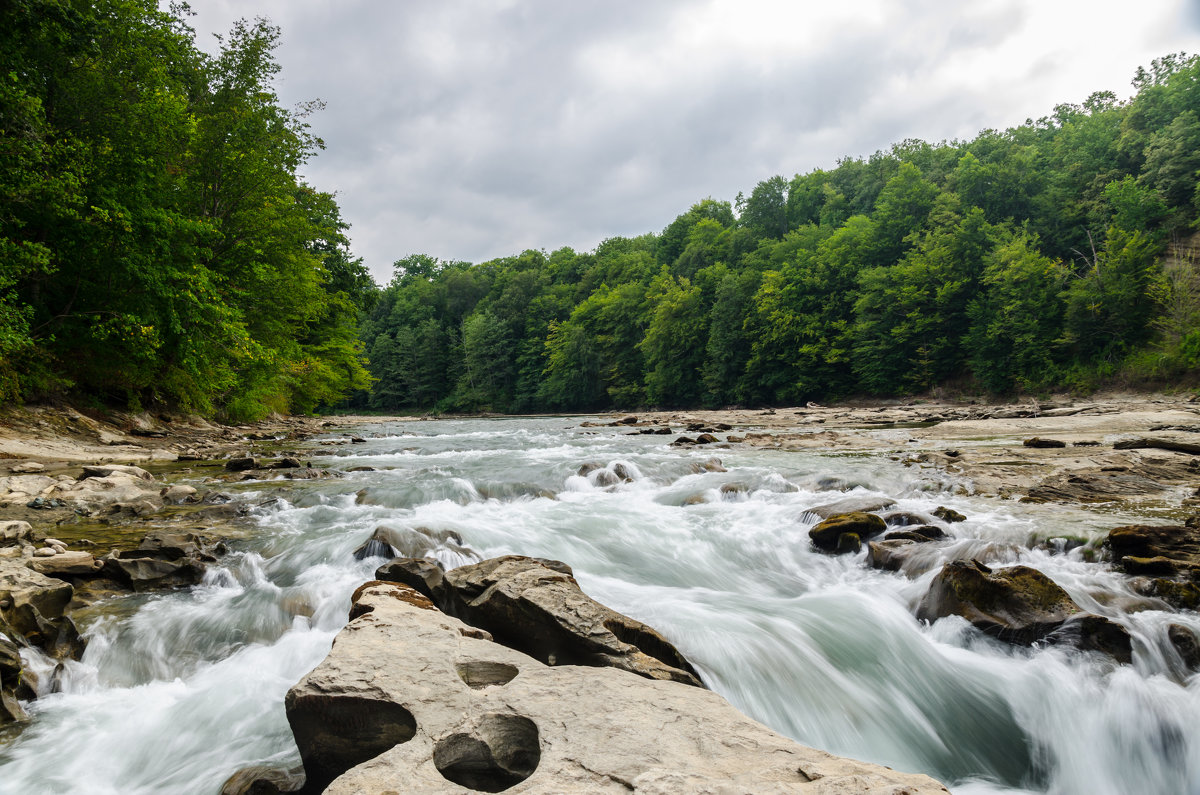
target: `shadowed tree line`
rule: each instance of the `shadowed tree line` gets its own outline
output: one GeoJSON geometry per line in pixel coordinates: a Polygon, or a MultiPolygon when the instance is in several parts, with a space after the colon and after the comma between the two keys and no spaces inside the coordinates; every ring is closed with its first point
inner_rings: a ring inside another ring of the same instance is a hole
{"type": "Polygon", "coordinates": [[[1001,393],[1058,388],[1086,389],[1115,378],[1194,382],[1200,359],[1200,279],[1191,256],[1164,257],[1171,241],[1190,238],[1197,218],[1200,159],[1200,60],[1181,54],[1161,58],[1135,75],[1136,96],[1125,102],[1103,92],[1007,131],[985,130],[972,140],[931,144],[910,139],[864,159],[844,158],[832,169],[764,180],[733,203],[703,199],[657,234],[606,240],[590,253],[532,251],[475,265],[416,255],[402,259],[361,329],[376,387],[352,401],[361,408],[520,411],[796,403],[862,394],[881,396],[914,394],[945,385],[1001,393]]]}

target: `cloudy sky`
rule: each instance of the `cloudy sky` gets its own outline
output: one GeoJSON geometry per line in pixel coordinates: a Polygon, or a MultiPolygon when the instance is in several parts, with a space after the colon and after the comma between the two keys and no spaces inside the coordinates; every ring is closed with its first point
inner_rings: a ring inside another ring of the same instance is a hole
{"type": "Polygon", "coordinates": [[[337,193],[354,245],[381,284],[391,279],[391,263],[411,253],[476,262],[533,248],[590,250],[607,237],[657,231],[705,196],[728,200],[774,174],[791,175],[834,165],[841,156],[864,156],[901,140],[970,138],[983,128],[1007,128],[1103,89],[1127,98],[1135,68],[1171,51],[1200,52],[1200,0],[837,0],[607,0],[600,2],[546,0],[191,0],[198,43],[205,48],[238,17],[265,16],[281,27],[279,96],[287,104],[320,97],[327,107],[310,121],[328,146],[305,170],[313,186],[337,193]]]}

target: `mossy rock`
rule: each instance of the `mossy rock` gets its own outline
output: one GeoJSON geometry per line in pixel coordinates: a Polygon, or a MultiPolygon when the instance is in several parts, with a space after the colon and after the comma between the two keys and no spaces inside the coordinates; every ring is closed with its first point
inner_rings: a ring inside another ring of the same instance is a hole
{"type": "Polygon", "coordinates": [[[857,536],[860,549],[862,541],[876,536],[885,531],[886,525],[883,519],[877,515],[864,512],[851,512],[831,516],[818,524],[808,532],[812,542],[817,548],[831,552],[848,552],[852,550],[843,548],[840,539],[843,534],[853,534],[857,536]]]}
{"type": "Polygon", "coordinates": [[[961,616],[983,631],[1007,642],[1019,645],[1029,645],[1042,639],[1062,626],[1067,619],[1081,612],[1080,608],[1061,587],[1040,571],[1026,566],[1016,566],[993,570],[977,561],[952,561],[945,565],[918,606],[917,619],[931,621],[950,615],[961,616]]]}

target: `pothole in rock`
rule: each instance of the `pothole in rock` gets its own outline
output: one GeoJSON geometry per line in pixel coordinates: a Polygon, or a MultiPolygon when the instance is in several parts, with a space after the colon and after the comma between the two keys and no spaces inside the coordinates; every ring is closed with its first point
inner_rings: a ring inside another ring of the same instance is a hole
{"type": "Polygon", "coordinates": [[[438,770],[447,780],[469,789],[484,792],[501,792],[523,781],[533,774],[540,761],[540,745],[538,729],[534,722],[522,716],[491,713],[482,716],[472,731],[452,734],[437,742],[434,749],[433,760],[438,770]]]}
{"type": "Polygon", "coordinates": [[[336,695],[306,695],[288,698],[287,716],[301,753],[307,779],[306,792],[318,792],[344,772],[412,739],[417,727],[415,717],[401,705],[364,696],[336,695]]]}
{"type": "Polygon", "coordinates": [[[464,683],[474,689],[480,689],[490,686],[501,686],[506,684],[518,675],[519,669],[515,666],[504,663],[484,661],[468,661],[455,664],[457,672],[464,683]]]}

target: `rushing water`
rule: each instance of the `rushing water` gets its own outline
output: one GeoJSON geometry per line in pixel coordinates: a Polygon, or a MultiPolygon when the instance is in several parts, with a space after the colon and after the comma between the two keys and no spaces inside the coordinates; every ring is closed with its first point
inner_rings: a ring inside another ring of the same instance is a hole
{"type": "Polygon", "coordinates": [[[401,531],[424,527],[447,540],[432,544],[429,534],[409,533],[407,554],[434,556],[449,567],[509,552],[568,561],[584,589],[600,601],[657,627],[691,659],[708,684],[748,714],[790,737],[838,753],[933,775],[959,793],[1200,793],[1200,680],[1188,676],[1166,636],[1170,621],[1200,631],[1200,616],[1152,609],[1107,565],[1084,562],[1084,548],[1056,555],[1040,539],[1066,535],[1099,540],[1109,527],[1147,518],[1137,511],[1099,513],[965,496],[963,483],[880,456],[673,448],[665,436],[633,436],[616,429],[580,429],[572,418],[422,422],[366,426],[367,444],[310,450],[319,463],[338,470],[374,466],[333,480],[250,483],[238,495],[254,504],[259,529],[192,590],[117,599],[88,627],[86,656],[54,678],[59,689],[30,704],[34,723],[0,750],[0,793],[216,793],[227,775],[251,763],[289,766],[299,762],[282,707],[285,691],[323,658],[345,618],[350,594],[383,560],[354,561],[352,552],[382,523],[401,531]],[[968,515],[935,554],[1022,563],[1044,570],[1087,609],[1123,623],[1135,637],[1132,667],[1059,647],[1018,649],[983,636],[957,617],[922,626],[911,615],[938,567],[914,579],[865,567],[864,555],[831,557],[814,551],[806,534],[816,519],[804,509],[860,493],[892,496],[901,509],[928,513],[941,504],[968,515]],[[625,466],[635,479],[608,489],[575,473],[584,462],[625,466]],[[716,453],[728,472],[695,471],[716,453]]]}

